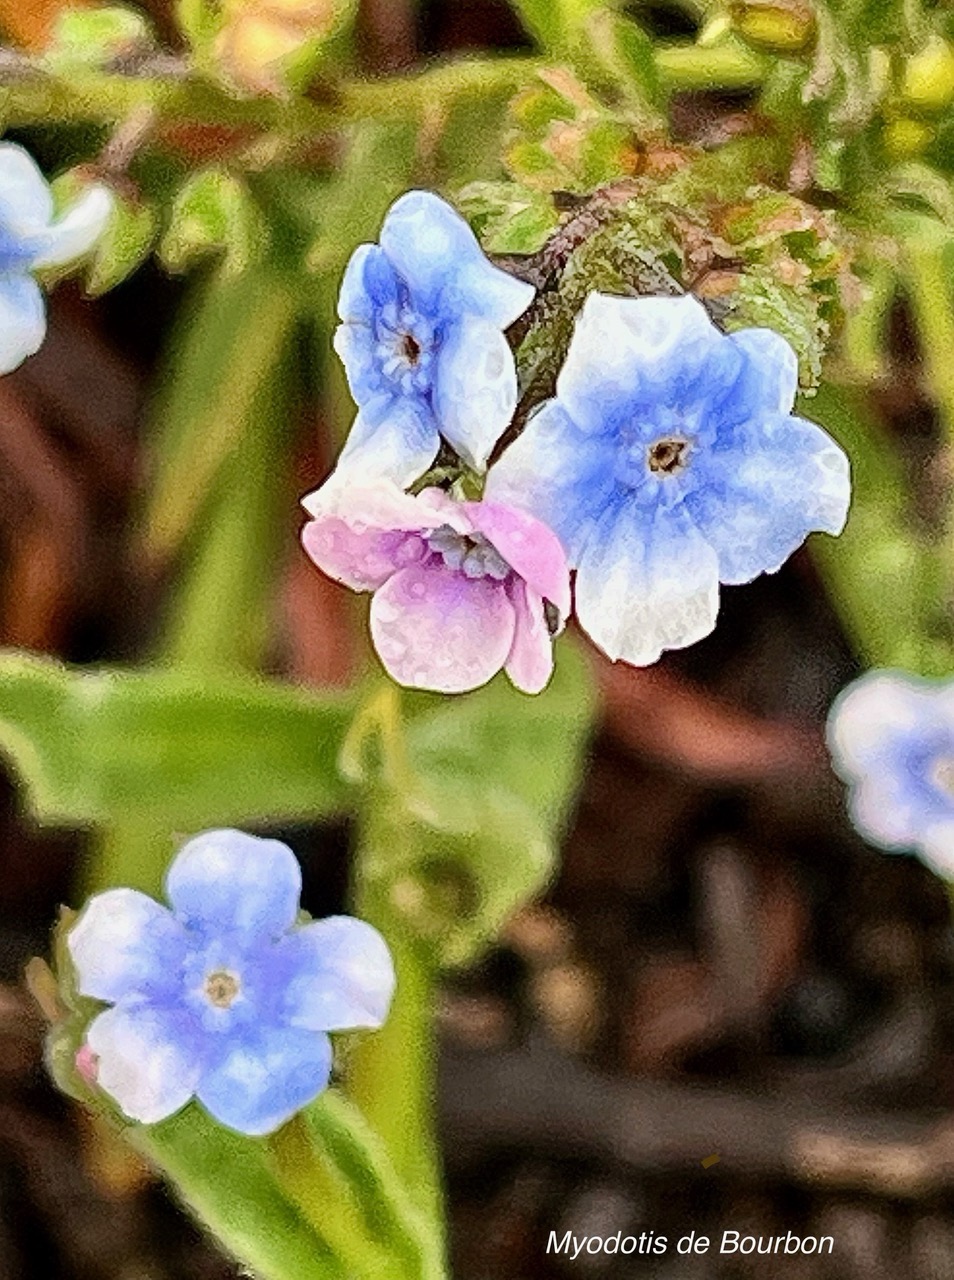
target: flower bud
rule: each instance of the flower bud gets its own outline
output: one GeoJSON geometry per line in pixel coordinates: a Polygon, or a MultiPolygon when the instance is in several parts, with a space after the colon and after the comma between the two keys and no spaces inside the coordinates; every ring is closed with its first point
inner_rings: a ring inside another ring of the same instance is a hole
{"type": "Polygon", "coordinates": [[[757,48],[776,53],[793,55],[805,52],[813,43],[816,32],[815,14],[809,0],[731,0],[729,11],[736,31],[750,44],[757,48]]]}
{"type": "Polygon", "coordinates": [[[927,112],[941,112],[954,98],[954,50],[948,42],[938,37],[934,39],[922,50],[907,62],[904,71],[901,89],[903,101],[915,109],[927,112]]]}
{"type": "Polygon", "coordinates": [[[249,92],[279,94],[303,88],[309,80],[326,45],[353,8],[351,0],[235,0],[225,11],[225,21],[216,41],[216,54],[226,74],[240,88],[249,92]]]}
{"type": "Polygon", "coordinates": [[[911,159],[921,154],[933,140],[934,130],[930,125],[910,117],[902,116],[891,121],[885,126],[882,137],[886,152],[894,159],[911,159]]]}

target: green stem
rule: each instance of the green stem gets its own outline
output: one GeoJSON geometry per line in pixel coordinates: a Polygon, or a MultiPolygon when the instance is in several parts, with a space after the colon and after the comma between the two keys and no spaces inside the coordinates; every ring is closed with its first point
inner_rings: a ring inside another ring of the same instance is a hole
{"type": "Polygon", "coordinates": [[[397,1173],[426,1219],[439,1256],[443,1254],[443,1187],[434,1122],[436,1106],[436,1050],[434,1032],[437,974],[424,946],[413,937],[391,901],[395,877],[382,871],[370,877],[361,868],[389,863],[392,868],[401,865],[403,832],[401,820],[391,821],[391,807],[380,799],[367,805],[362,835],[356,913],[374,924],[387,938],[394,960],[397,979],[394,999],[387,1021],[381,1029],[356,1046],[347,1073],[348,1090],[373,1129],[380,1135],[397,1173]]]}
{"type": "Polygon", "coordinates": [[[669,90],[736,90],[756,88],[763,83],[772,64],[771,59],[757,53],[738,41],[732,40],[722,44],[704,47],[690,44],[665,46],[653,51],[660,83],[669,90]]]}
{"type": "MultiPolygon", "coordinates": [[[[954,267],[954,234],[934,219],[916,217],[902,221],[904,257],[903,272],[914,315],[923,356],[925,377],[938,409],[942,427],[941,469],[948,477],[954,470],[954,300],[951,288],[951,272],[954,267]]],[[[951,553],[954,542],[954,497],[947,498],[937,556],[939,600],[947,616],[954,605],[954,570],[951,553]]],[[[954,630],[948,620],[946,627],[947,636],[954,640],[954,630]]]]}
{"type": "MultiPolygon", "coordinates": [[[[133,74],[76,70],[68,78],[53,76],[38,63],[9,55],[0,66],[0,118],[6,127],[73,122],[115,125],[147,106],[155,109],[162,123],[240,127],[249,126],[308,139],[323,131],[362,121],[404,122],[443,102],[519,91],[547,63],[533,57],[509,57],[462,60],[412,74],[377,80],[344,80],[331,89],[328,102],[302,98],[286,101],[268,97],[240,98],[212,80],[193,73],[182,63],[165,64],[133,74]]],[[[670,89],[755,87],[764,80],[769,61],[739,43],[714,46],[673,45],[656,50],[654,55],[662,84],[670,89]]]]}
{"type": "Polygon", "coordinates": [[[806,415],[823,425],[839,442],[852,460],[853,492],[848,524],[840,537],[816,536],[811,543],[813,556],[827,582],[830,596],[859,655],[872,666],[898,666],[930,676],[950,672],[954,655],[949,637],[944,635],[937,613],[938,582],[936,557],[927,540],[915,528],[902,466],[877,422],[873,421],[860,393],[824,385],[805,408],[806,415]]]}

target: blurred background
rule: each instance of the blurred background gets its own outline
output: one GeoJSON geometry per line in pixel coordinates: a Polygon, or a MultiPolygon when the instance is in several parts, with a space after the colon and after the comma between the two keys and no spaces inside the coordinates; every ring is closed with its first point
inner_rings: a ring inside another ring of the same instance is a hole
{"type": "MultiPolygon", "coordinates": [[[[587,649],[603,707],[559,876],[545,900],[523,911],[480,966],[445,983],[441,998],[441,1106],[455,1275],[460,1280],[620,1276],[842,1280],[947,1280],[954,1272],[954,1125],[947,1119],[954,1088],[954,951],[946,889],[918,861],[870,851],[850,829],[822,741],[827,706],[858,668],[807,549],[775,575],[726,592],[716,634],[647,671],[610,666],[587,649]],[[726,1227],[759,1236],[788,1231],[836,1237],[832,1259],[554,1257],[545,1253],[549,1234],[720,1233],[726,1227]]],[[[152,653],[165,626],[171,563],[144,534],[143,484],[154,463],[149,425],[168,403],[169,351],[201,350],[230,319],[227,298],[200,312],[203,273],[182,282],[149,263],[106,297],[89,301],[74,284],[55,291],[47,345],[17,373],[0,381],[0,641],[83,663],[134,659],[152,653]],[[198,345],[180,327],[199,311],[204,329],[198,345]]],[[[46,1081],[41,1058],[42,1021],[20,979],[30,956],[44,953],[58,904],[77,900],[85,849],[81,836],[41,832],[24,817],[9,779],[0,785],[0,1279],[17,1280],[224,1280],[236,1274],[139,1166],[105,1146],[46,1081]]],[[[271,669],[320,686],[347,683],[366,661],[362,607],[312,571],[298,551],[296,497],[326,474],[347,416],[315,392],[327,354],[301,337],[300,409],[270,408],[287,462],[269,513],[269,591],[247,599],[247,624],[271,669]]],[[[503,0],[363,0],[359,21],[361,57],[368,71],[398,70],[439,53],[517,48],[526,38],[503,0]]],[[[891,318],[890,375],[872,397],[872,410],[913,459],[938,429],[901,304],[891,318]]],[[[328,826],[286,832],[306,867],[306,907],[321,914],[341,907],[348,874],[349,830],[328,826]]],[[[746,92],[682,95],[673,112],[684,139],[704,138],[747,108],[746,92]]],[[[0,25],[22,47],[43,44],[57,8],[56,0],[0,0],[0,25]]],[[[39,130],[18,133],[53,170],[84,152],[82,137],[39,130]]],[[[664,34],[692,34],[694,11],[645,4],[639,16],[664,34]]],[[[369,193],[371,229],[392,194],[382,173],[382,192],[369,193]]],[[[173,31],[164,0],[143,6],[163,34],[173,31]]],[[[193,155],[215,139],[183,133],[180,146],[193,155]]],[[[482,157],[465,155],[459,179],[481,173],[482,157]]]]}

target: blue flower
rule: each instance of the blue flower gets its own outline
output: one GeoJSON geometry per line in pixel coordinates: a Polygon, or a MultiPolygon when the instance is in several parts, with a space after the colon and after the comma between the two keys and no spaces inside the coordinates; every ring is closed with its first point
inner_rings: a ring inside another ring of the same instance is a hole
{"type": "Polygon", "coordinates": [[[431,192],[411,191],[397,200],[385,218],[378,245],[363,244],[353,253],[342,284],[335,347],[342,360],[359,411],[338,468],[360,466],[363,478],[384,477],[404,488],[430,468],[443,437],[471,467],[482,469],[494,444],[509,423],[518,399],[514,359],[503,332],[530,304],[535,290],[488,262],[467,222],[431,192]]]}
{"type": "Polygon", "coordinates": [[[106,187],[94,183],[59,222],[53,219],[53,198],[48,184],[28,152],[14,143],[0,143],[0,374],[10,372],[41,347],[47,329],[43,295],[31,272],[36,269],[63,265],[85,254],[99,237],[113,208],[112,196],[106,187]]]}
{"type": "Polygon", "coordinates": [[[689,645],[713,630],[718,609],[719,583],[742,583],[779,568],[812,529],[839,533],[846,518],[850,489],[848,462],[842,450],[818,426],[791,415],[797,384],[796,358],[786,341],[768,329],[749,329],[726,336],[711,323],[703,306],[693,298],[620,298],[593,293],[584,305],[556,386],[556,397],[544,403],[490,473],[485,496],[527,509],[559,534],[576,575],[576,612],[582,626],[610,657],[641,665],[655,661],[664,650],[689,645]]]}
{"type": "Polygon", "coordinates": [[[172,911],[133,889],[113,889],[92,898],[67,937],[80,993],[112,1004],[89,1024],[86,1042],[96,1061],[96,1082],[130,1118],[151,1124],[176,1112],[195,1096],[217,1121],[242,1133],[258,1135],[273,1131],[326,1088],[333,1060],[328,1031],[380,1026],[386,1016],[395,984],[392,962],[385,941],[370,925],[346,916],[299,924],[300,868],[288,846],[233,830],[213,830],[195,837],[183,847],[168,870],[166,890],[172,911]]]}
{"type": "Polygon", "coordinates": [[[899,670],[871,671],[846,689],[837,699],[829,717],[828,740],[835,770],[848,785],[850,812],[856,828],[871,841],[889,850],[916,850],[939,871],[954,875],[954,681],[930,681],[899,670]]]}

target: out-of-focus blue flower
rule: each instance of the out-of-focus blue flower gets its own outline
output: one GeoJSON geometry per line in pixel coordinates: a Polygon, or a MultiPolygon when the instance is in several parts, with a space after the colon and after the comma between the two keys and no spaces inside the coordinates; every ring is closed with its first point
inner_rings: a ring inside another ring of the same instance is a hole
{"type": "Polygon", "coordinates": [[[900,671],[872,671],[848,687],[837,699],[829,716],[828,739],[834,767],[849,787],[849,807],[854,825],[871,841],[890,850],[917,850],[940,872],[954,875],[954,681],[931,681],[900,671]]]}
{"type": "Polygon", "coordinates": [[[749,329],[726,336],[711,323],[703,306],[693,298],[620,298],[593,293],[583,307],[556,388],[556,397],[544,403],[490,473],[485,496],[529,510],[557,532],[576,571],[575,608],[581,625],[610,657],[641,665],[655,661],[663,650],[686,646],[712,631],[718,610],[719,583],[742,583],[779,568],[812,529],[840,533],[851,495],[847,456],[821,428],[791,414],[797,387],[797,362],[790,345],[769,329],[749,329]]]}
{"type": "Polygon", "coordinates": [[[45,305],[42,293],[31,273],[36,269],[63,265],[87,252],[98,239],[113,208],[112,196],[106,187],[94,183],[60,221],[54,221],[53,198],[48,184],[28,152],[14,143],[0,143],[0,373],[8,373],[40,348],[46,333],[45,305]]]}
{"type": "Polygon", "coordinates": [[[467,223],[441,199],[425,191],[412,191],[399,198],[386,216],[377,245],[364,244],[354,252],[344,276],[338,306],[341,322],[334,339],[359,411],[339,463],[339,470],[360,463],[362,478],[385,477],[403,488],[429,469],[443,437],[469,465],[481,469],[512,416],[518,396],[514,359],[503,332],[529,306],[535,290],[489,263],[467,223]]]}
{"type": "Polygon", "coordinates": [[[394,987],[393,965],[385,941],[372,926],[344,915],[299,925],[300,868],[288,846],[233,830],[214,830],[195,837],[184,846],[171,865],[165,885],[172,911],[136,890],[114,889],[92,897],[67,938],[81,993],[112,1004],[89,1025],[86,1043],[94,1058],[97,1083],[130,1118],[151,1124],[174,1113],[195,1096],[221,1124],[253,1136],[273,1131],[326,1088],[333,1060],[328,1031],[380,1026],[386,1016],[394,987]]]}

